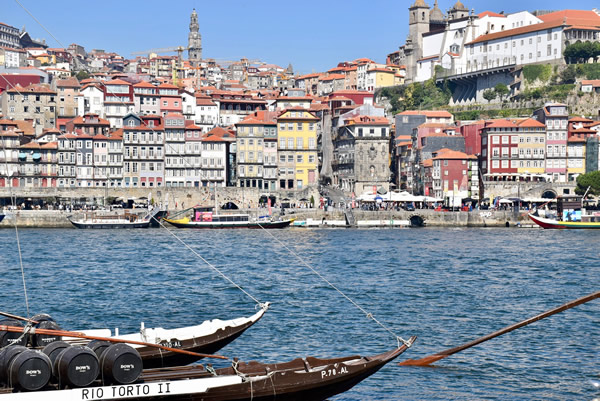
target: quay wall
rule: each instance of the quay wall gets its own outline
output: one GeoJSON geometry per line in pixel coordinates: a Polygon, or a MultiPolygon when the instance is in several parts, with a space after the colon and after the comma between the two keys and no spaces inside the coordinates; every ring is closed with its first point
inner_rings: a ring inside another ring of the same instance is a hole
{"type": "MultiPolygon", "coordinates": [[[[385,222],[403,220],[408,220],[413,216],[419,216],[424,219],[426,226],[433,227],[504,227],[508,226],[512,227],[521,224],[533,224],[528,218],[527,213],[523,211],[519,213],[508,210],[504,211],[485,210],[468,212],[438,212],[431,209],[418,209],[414,211],[364,211],[355,209],[353,212],[355,221],[372,220],[380,220],[385,222]]],[[[345,220],[345,216],[342,210],[326,211],[300,211],[287,215],[296,217],[299,220],[305,220],[308,218],[324,220],[326,221],[345,220]]]]}
{"type": "MultiPolygon", "coordinates": [[[[392,220],[396,221],[407,220],[412,216],[421,216],[425,221],[427,227],[512,227],[521,224],[533,224],[528,219],[525,212],[518,213],[510,211],[489,211],[485,210],[469,212],[437,212],[430,209],[411,211],[364,211],[355,209],[353,213],[356,221],[369,220],[381,220],[383,225],[392,220]]],[[[18,228],[73,228],[67,218],[71,213],[55,210],[19,210],[15,212],[4,212],[8,215],[0,224],[0,228],[12,228],[16,219],[18,228]]],[[[325,211],[318,209],[301,209],[291,210],[287,209],[285,217],[294,217],[299,221],[310,219],[324,221],[345,221],[345,216],[342,210],[325,211]]],[[[253,215],[265,214],[265,209],[242,210],[253,215]]],[[[143,214],[144,209],[133,209],[138,211],[143,214]]]]}

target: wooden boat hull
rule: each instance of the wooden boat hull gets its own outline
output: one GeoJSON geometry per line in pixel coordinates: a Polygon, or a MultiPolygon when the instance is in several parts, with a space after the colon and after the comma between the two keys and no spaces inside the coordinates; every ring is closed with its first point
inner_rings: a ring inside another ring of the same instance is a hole
{"type": "Polygon", "coordinates": [[[142,228],[148,228],[150,225],[150,221],[144,221],[129,223],[131,222],[124,222],[120,223],[116,222],[115,223],[107,222],[88,222],[69,220],[76,228],[81,229],[119,229],[142,228]]]}
{"type": "MultiPolygon", "coordinates": [[[[352,356],[343,358],[321,359],[309,357],[278,364],[264,364],[255,362],[237,363],[236,370],[232,367],[215,370],[215,374],[208,373],[203,367],[198,365],[165,369],[157,369],[145,370],[137,383],[129,385],[103,386],[61,390],[49,388],[44,391],[38,391],[27,393],[12,393],[12,389],[0,389],[0,401],[113,400],[125,399],[132,400],[175,400],[204,401],[255,400],[291,401],[310,400],[323,400],[348,390],[380,369],[403,353],[408,347],[404,345],[382,354],[368,357],[352,356]]],[[[416,337],[411,337],[410,344],[414,341],[416,337]]]]}
{"type": "Polygon", "coordinates": [[[600,229],[600,222],[581,222],[559,221],[540,217],[529,214],[529,218],[535,223],[541,227],[545,229],[600,229]]]}
{"type": "MultiPolygon", "coordinates": [[[[121,335],[114,337],[119,339],[158,344],[173,348],[204,354],[211,354],[215,353],[236,339],[263,317],[271,304],[266,302],[261,309],[251,316],[238,318],[224,321],[217,319],[204,322],[200,325],[168,330],[160,328],[152,329],[143,329],[136,334],[121,335]]],[[[132,345],[139,353],[143,361],[144,368],[148,369],[187,365],[199,361],[201,357],[163,350],[153,347],[132,345]]],[[[110,330],[102,330],[96,331],[76,330],[86,334],[110,337],[110,330]],[[101,332],[108,331],[108,334],[101,332]]],[[[86,345],[88,341],[75,338],[62,338],[67,342],[79,345],[86,345]]]]}
{"type": "MultiPolygon", "coordinates": [[[[212,333],[204,336],[193,337],[185,339],[178,338],[177,334],[168,336],[169,338],[159,342],[159,344],[188,351],[205,354],[211,354],[215,353],[236,339],[259,320],[260,320],[268,308],[269,304],[264,308],[249,318],[241,318],[237,319],[244,322],[241,324],[233,324],[234,319],[231,324],[224,324],[212,333]]],[[[146,369],[187,365],[198,361],[200,357],[166,351],[150,347],[141,347],[137,349],[141,356],[146,369]]]]}
{"type": "Polygon", "coordinates": [[[259,229],[263,228],[268,229],[279,229],[288,227],[294,220],[294,219],[279,221],[273,221],[255,222],[251,221],[235,222],[182,222],[175,220],[163,219],[168,223],[178,228],[210,229],[234,229],[238,228],[253,229],[259,229]]]}

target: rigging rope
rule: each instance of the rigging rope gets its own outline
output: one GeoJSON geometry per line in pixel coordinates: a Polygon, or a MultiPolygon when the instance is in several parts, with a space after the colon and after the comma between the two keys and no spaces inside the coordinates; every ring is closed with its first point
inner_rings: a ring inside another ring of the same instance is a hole
{"type": "Polygon", "coordinates": [[[225,279],[249,297],[257,303],[260,307],[264,308],[267,304],[261,302],[245,290],[239,285],[221,271],[198,253],[180,238],[165,226],[161,220],[158,220],[154,217],[152,217],[155,221],[170,234],[189,250],[225,279]]]}
{"type": "Polygon", "coordinates": [[[381,327],[388,332],[397,340],[399,344],[402,343],[409,347],[413,344],[412,343],[395,334],[393,331],[377,319],[374,315],[363,308],[325,277],[315,269],[300,256],[270,232],[262,225],[258,223],[261,228],[279,244],[298,259],[305,266],[319,277],[340,294],[362,312],[364,313],[367,319],[371,319],[381,327]]]}

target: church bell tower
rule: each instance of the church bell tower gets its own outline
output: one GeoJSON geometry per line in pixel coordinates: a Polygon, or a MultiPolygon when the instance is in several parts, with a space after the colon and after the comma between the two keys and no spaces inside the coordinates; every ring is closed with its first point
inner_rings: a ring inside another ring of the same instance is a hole
{"type": "Polygon", "coordinates": [[[198,15],[195,9],[194,9],[191,15],[190,23],[189,27],[190,31],[188,38],[188,58],[192,66],[198,66],[202,58],[202,45],[201,36],[199,32],[198,15]]]}

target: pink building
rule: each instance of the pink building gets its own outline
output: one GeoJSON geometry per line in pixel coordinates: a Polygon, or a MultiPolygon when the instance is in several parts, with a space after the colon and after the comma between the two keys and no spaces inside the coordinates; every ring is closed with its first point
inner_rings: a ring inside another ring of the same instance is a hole
{"type": "Polygon", "coordinates": [[[554,182],[567,182],[567,155],[568,110],[567,105],[556,103],[554,104],[548,104],[542,108],[535,111],[534,114],[540,122],[546,125],[546,173],[551,175],[554,182]]]}
{"type": "Polygon", "coordinates": [[[160,96],[160,111],[162,116],[166,116],[166,114],[171,113],[177,113],[182,114],[183,110],[182,99],[179,93],[178,87],[174,85],[164,83],[158,86],[158,92],[160,96]]]}

